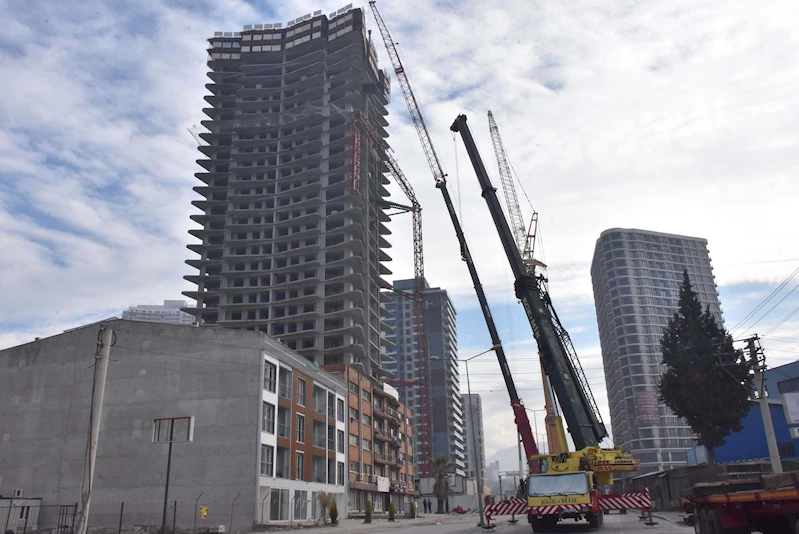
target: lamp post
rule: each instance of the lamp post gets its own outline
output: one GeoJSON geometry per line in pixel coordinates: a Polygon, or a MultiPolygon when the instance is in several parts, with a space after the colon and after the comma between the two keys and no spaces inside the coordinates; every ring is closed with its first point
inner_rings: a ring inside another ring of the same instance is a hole
{"type": "MultiPolygon", "coordinates": [[[[541,412],[542,411],[546,412],[546,408],[540,409],[538,409],[524,408],[528,411],[533,413],[534,417],[533,417],[535,436],[536,436],[536,440],[539,438],[539,434],[537,430],[537,412],[541,412]]],[[[547,452],[549,451],[548,436],[547,437],[547,452]]]]}
{"type": "Polygon", "coordinates": [[[482,489],[483,486],[481,457],[477,448],[477,439],[476,426],[471,395],[469,372],[468,362],[475,358],[481,356],[498,348],[498,345],[494,345],[489,349],[473,356],[463,359],[458,359],[459,362],[463,362],[466,368],[467,386],[467,390],[469,397],[469,418],[470,416],[475,452],[474,450],[475,461],[477,465],[476,473],[477,475],[477,483],[478,505],[480,517],[480,526],[485,528],[485,522],[482,489]]]}

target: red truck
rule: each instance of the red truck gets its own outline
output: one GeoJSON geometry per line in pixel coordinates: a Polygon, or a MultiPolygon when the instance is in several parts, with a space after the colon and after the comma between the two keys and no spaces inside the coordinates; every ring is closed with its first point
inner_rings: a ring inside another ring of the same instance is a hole
{"type": "Polygon", "coordinates": [[[682,501],[687,514],[686,523],[694,526],[696,534],[747,534],[755,530],[766,534],[799,534],[799,470],[775,475],[764,475],[755,479],[737,480],[696,484],[692,487],[691,494],[682,501]]]}

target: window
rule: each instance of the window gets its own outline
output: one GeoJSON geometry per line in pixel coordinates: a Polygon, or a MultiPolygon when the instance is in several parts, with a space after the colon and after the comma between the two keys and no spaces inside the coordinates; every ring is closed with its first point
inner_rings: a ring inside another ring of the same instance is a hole
{"type": "Polygon", "coordinates": [[[328,415],[331,419],[335,419],[336,415],[336,401],[334,393],[328,393],[327,398],[327,405],[328,415]]]}
{"type": "Polygon", "coordinates": [[[336,404],[337,408],[336,412],[338,421],[343,422],[345,421],[345,417],[344,412],[345,412],[343,399],[337,399],[336,404]]]}
{"type": "Polygon", "coordinates": [[[277,420],[278,426],[278,430],[277,435],[281,437],[288,438],[290,437],[290,410],[278,406],[278,416],[277,420]]]}
{"type": "Polygon", "coordinates": [[[337,484],[340,485],[344,485],[344,463],[342,462],[338,462],[337,465],[337,484]]]}
{"type": "Polygon", "coordinates": [[[356,383],[350,382],[349,383],[349,391],[357,395],[359,391],[358,385],[356,383]]]}
{"type": "Polygon", "coordinates": [[[276,392],[277,367],[273,364],[269,362],[265,362],[264,383],[264,389],[273,393],[276,392]]]}
{"type": "Polygon", "coordinates": [[[362,420],[363,424],[368,425],[366,426],[371,426],[372,422],[372,418],[368,415],[364,414],[362,416],[362,420]]]}
{"type": "Polygon", "coordinates": [[[358,466],[358,462],[354,461],[350,461],[349,464],[349,471],[351,472],[358,473],[359,471],[358,466]]]}
{"type": "Polygon", "coordinates": [[[297,414],[297,426],[296,441],[301,443],[305,443],[305,418],[302,414],[297,414]]]}
{"type": "Polygon", "coordinates": [[[263,422],[262,431],[271,434],[275,434],[275,406],[267,402],[263,402],[263,422]]]}
{"type": "Polygon", "coordinates": [[[295,467],[295,480],[304,480],[304,453],[300,452],[296,452],[295,467]]]}
{"type": "Polygon", "coordinates": [[[291,399],[292,385],[292,374],[291,370],[287,369],[281,367],[279,371],[279,395],[286,398],[291,399]]]}
{"type": "Polygon", "coordinates": [[[274,458],[274,450],[272,446],[266,445],[261,445],[261,470],[260,474],[266,476],[273,476],[274,458]]]}
{"type": "Polygon", "coordinates": [[[359,419],[359,412],[356,408],[350,407],[349,410],[349,416],[351,420],[358,421],[359,419]]]}
{"type": "Polygon", "coordinates": [[[313,388],[313,405],[314,411],[318,412],[323,414],[326,413],[326,401],[328,398],[328,394],[324,389],[314,385],[313,388]]]}
{"type": "Polygon", "coordinates": [[[294,511],[293,518],[297,520],[307,520],[308,504],[307,491],[297,490],[295,493],[294,507],[294,511]]]}
{"type": "Polygon", "coordinates": [[[283,478],[290,478],[290,449],[282,447],[277,447],[276,464],[276,477],[283,478]]]}
{"type": "Polygon", "coordinates": [[[270,495],[270,520],[289,520],[289,490],[285,489],[271,488],[270,495]]]}
{"type": "Polygon", "coordinates": [[[337,452],[342,453],[344,453],[344,433],[342,430],[338,430],[337,433],[337,452]]]}
{"type": "Polygon", "coordinates": [[[362,390],[362,398],[367,401],[370,402],[371,402],[371,393],[365,390],[362,390]]]}
{"type": "Polygon", "coordinates": [[[296,401],[299,405],[304,406],[306,405],[306,380],[299,378],[297,380],[297,396],[296,401]]]}
{"type": "Polygon", "coordinates": [[[363,444],[363,449],[366,450],[371,450],[371,444],[372,446],[371,440],[365,439],[362,440],[363,444]]]}
{"type": "Polygon", "coordinates": [[[358,446],[359,444],[359,438],[358,436],[353,434],[349,434],[349,444],[354,446],[358,446]]]}

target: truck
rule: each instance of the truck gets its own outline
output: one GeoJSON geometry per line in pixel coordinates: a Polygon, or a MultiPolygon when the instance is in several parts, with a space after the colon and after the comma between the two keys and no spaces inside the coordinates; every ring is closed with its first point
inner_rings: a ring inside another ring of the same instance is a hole
{"type": "MultiPolygon", "coordinates": [[[[530,472],[526,482],[527,517],[535,533],[547,530],[563,519],[585,519],[593,529],[601,526],[605,509],[651,508],[648,494],[604,495],[598,488],[612,484],[614,472],[640,470],[640,463],[619,448],[601,448],[600,443],[608,434],[571,341],[554,308],[545,278],[534,271],[534,262],[524,259],[517,239],[509,225],[464,115],[459,115],[450,127],[453,132],[460,134],[476,175],[514,277],[515,294],[523,306],[536,341],[545,378],[545,392],[550,387],[559,404],[576,450],[569,452],[560,420],[553,426],[559,454],[528,454],[530,472]]],[[[499,138],[493,124],[492,137],[499,138]]]]}
{"type": "Polygon", "coordinates": [[[683,500],[687,524],[694,526],[696,534],[747,534],[755,530],[766,534],[799,534],[799,470],[779,474],[765,475],[751,479],[728,480],[693,484],[689,494],[683,500]]]}

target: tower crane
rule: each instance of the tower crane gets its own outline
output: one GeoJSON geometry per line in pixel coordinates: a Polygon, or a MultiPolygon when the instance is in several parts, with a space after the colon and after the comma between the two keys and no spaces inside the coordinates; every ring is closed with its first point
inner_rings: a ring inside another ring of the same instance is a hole
{"type": "MultiPolygon", "coordinates": [[[[528,459],[538,454],[538,450],[526,411],[514,383],[490,308],[453,203],[447,187],[446,175],[441,164],[420,108],[402,63],[397,49],[386,24],[378,10],[375,1],[371,0],[370,5],[392,64],[396,76],[421,143],[436,186],[441,192],[460,246],[461,258],[466,262],[492,342],[492,348],[496,354],[509,395],[518,431],[528,459]]],[[[431,458],[432,448],[430,428],[422,426],[423,433],[422,444],[425,449],[421,451],[422,457],[431,458]]],[[[423,476],[430,476],[429,461],[423,465],[423,476]]],[[[431,413],[420,413],[422,419],[429,418],[431,413]]]]}
{"type": "MultiPolygon", "coordinates": [[[[489,129],[498,167],[499,175],[507,206],[511,229],[515,239],[516,246],[529,275],[536,276],[536,267],[546,268],[545,264],[535,259],[534,254],[535,241],[538,230],[538,213],[533,210],[529,227],[525,225],[515,188],[514,181],[509,160],[493,113],[489,109],[488,114],[489,129]]],[[[562,420],[558,413],[553,399],[552,386],[546,374],[542,362],[541,369],[545,402],[545,426],[549,453],[558,454],[568,451],[568,446],[562,420]]]]}

